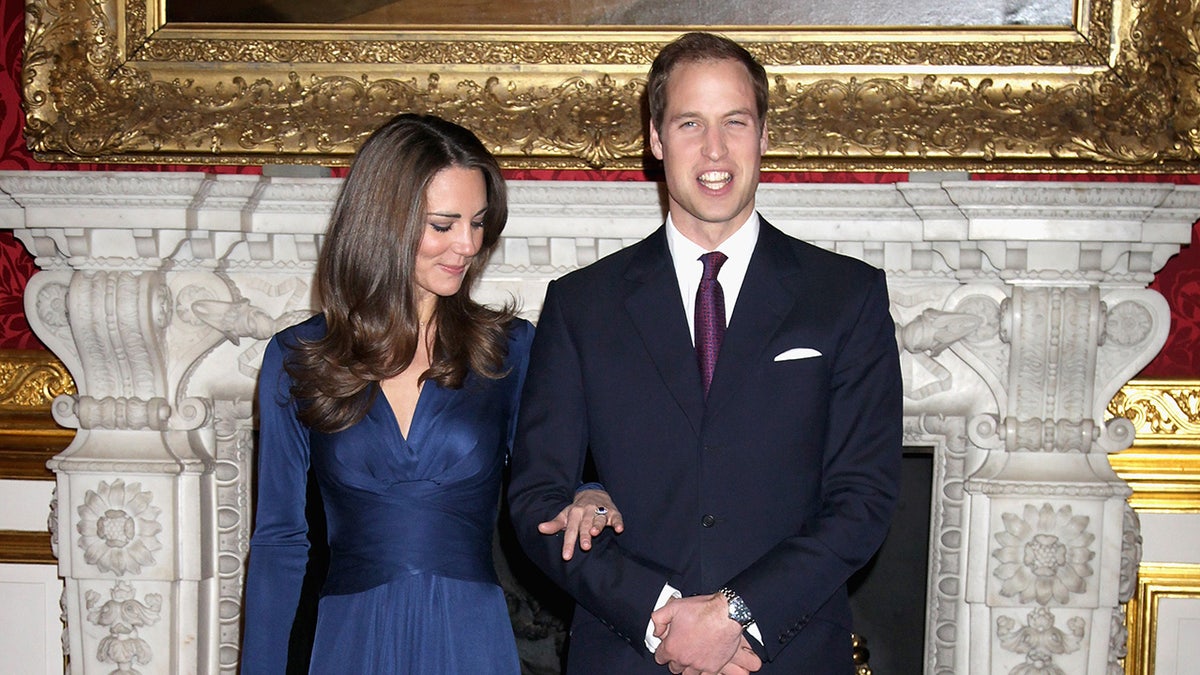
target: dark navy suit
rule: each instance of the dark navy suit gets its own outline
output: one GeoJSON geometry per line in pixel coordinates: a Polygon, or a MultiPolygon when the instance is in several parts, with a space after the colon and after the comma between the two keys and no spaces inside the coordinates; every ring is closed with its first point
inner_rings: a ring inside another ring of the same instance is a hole
{"type": "Polygon", "coordinates": [[[535,337],[514,447],[510,501],[515,527],[529,556],[578,601],[569,647],[568,672],[604,674],[666,673],[642,644],[650,613],[665,581],[689,596],[731,587],[743,597],[763,635],[764,673],[851,673],[851,620],[845,580],[868,561],[885,537],[898,491],[902,425],[901,378],[884,274],[871,266],[786,236],[764,221],[722,347],[707,402],[663,227],[646,239],[550,284],[535,337]],[[597,475],[625,516],[626,531],[617,537],[606,529],[591,550],[561,561],[561,538],[539,535],[536,524],[554,517],[571,499],[590,453],[597,475]],[[776,360],[777,356],[796,349],[803,358],[776,360]]]}

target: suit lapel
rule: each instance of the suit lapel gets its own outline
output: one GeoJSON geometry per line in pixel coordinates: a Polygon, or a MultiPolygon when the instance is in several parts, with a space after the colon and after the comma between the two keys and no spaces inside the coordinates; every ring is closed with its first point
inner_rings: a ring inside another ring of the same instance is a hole
{"type": "Polygon", "coordinates": [[[737,392],[756,363],[761,362],[762,353],[797,300],[788,285],[788,277],[799,274],[801,270],[783,234],[762,219],[759,238],[755,248],[721,347],[707,401],[706,420],[718,413],[726,402],[737,392]]]}
{"type": "Polygon", "coordinates": [[[625,279],[627,284],[625,305],[632,321],[638,331],[660,377],[698,435],[705,406],[696,354],[687,331],[687,323],[680,297],[676,278],[667,245],[664,227],[660,227],[643,242],[627,269],[625,279]]]}

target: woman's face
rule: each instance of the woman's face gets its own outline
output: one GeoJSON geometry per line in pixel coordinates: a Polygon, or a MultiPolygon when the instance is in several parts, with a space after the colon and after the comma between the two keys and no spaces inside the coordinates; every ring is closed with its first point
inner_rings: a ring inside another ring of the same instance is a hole
{"type": "Polygon", "coordinates": [[[484,234],[483,218],[488,206],[486,185],[482,170],[451,166],[440,171],[435,175],[427,188],[423,232],[417,253],[414,272],[418,305],[422,308],[421,317],[428,317],[438,297],[452,296],[459,291],[471,261],[481,248],[484,234]]]}

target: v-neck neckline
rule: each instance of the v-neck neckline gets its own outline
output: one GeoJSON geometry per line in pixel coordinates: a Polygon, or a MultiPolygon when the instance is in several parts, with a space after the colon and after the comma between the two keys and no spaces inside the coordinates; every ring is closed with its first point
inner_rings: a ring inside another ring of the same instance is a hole
{"type": "Polygon", "coordinates": [[[437,385],[427,380],[418,387],[418,392],[416,401],[414,405],[412,414],[408,422],[408,429],[406,433],[396,413],[396,411],[382,386],[377,384],[379,388],[379,395],[382,397],[384,405],[392,419],[394,427],[399,436],[405,443],[409,442],[414,428],[416,424],[428,386],[432,384],[437,385]]]}

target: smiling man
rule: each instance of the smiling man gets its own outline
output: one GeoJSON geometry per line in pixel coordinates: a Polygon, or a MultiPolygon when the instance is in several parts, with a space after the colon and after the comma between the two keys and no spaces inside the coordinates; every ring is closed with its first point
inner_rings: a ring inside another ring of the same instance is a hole
{"type": "Polygon", "coordinates": [[[767,148],[767,78],[764,70],[742,46],[712,33],[688,33],[663,48],[649,75],[650,149],[663,164],[668,194],[667,222],[645,240],[550,284],[535,337],[514,447],[510,501],[518,535],[530,556],[577,600],[568,658],[568,674],[763,673],[850,675],[853,671],[846,579],[868,561],[885,537],[897,496],[901,449],[901,379],[883,272],[784,235],[758,215],[754,206],[762,156],[767,148]],[[625,532],[595,536],[590,553],[563,561],[562,549],[575,544],[538,531],[571,501],[589,464],[624,514],[625,532]]]}

